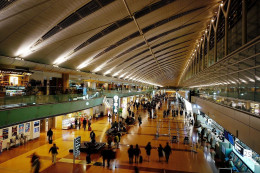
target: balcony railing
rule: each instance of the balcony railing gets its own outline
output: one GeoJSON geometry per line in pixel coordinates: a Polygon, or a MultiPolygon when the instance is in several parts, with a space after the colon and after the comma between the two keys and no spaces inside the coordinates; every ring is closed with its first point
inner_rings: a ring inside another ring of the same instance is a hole
{"type": "Polygon", "coordinates": [[[218,96],[214,94],[215,95],[202,94],[197,95],[201,98],[208,100],[212,102],[214,102],[218,104],[224,105],[233,109],[236,109],[242,111],[247,112],[253,115],[260,117],[260,103],[255,102],[248,100],[244,100],[233,98],[228,97],[218,96]]]}
{"type": "MultiPolygon", "coordinates": [[[[83,94],[82,90],[75,90],[69,89],[67,90],[68,94],[61,94],[61,90],[57,87],[55,91],[56,91],[54,95],[41,95],[42,93],[46,88],[40,87],[36,88],[36,87],[32,88],[32,86],[29,90],[29,92],[24,89],[24,93],[14,96],[7,95],[0,97],[0,109],[16,108],[17,107],[31,106],[43,104],[49,104],[73,101],[79,100],[96,98],[108,95],[121,94],[125,96],[136,94],[143,91],[131,90],[100,90],[102,89],[87,91],[87,96],[83,96],[83,94]]],[[[149,90],[145,90],[146,92],[151,91],[149,90]]]]}

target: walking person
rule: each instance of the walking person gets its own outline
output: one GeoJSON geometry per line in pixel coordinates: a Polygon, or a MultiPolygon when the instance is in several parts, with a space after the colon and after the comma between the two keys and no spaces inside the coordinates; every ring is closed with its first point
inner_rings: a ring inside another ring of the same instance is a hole
{"type": "Polygon", "coordinates": [[[135,163],[138,163],[140,154],[141,154],[141,151],[138,144],[136,144],[136,148],[134,149],[135,163]]]}
{"type": "Polygon", "coordinates": [[[96,136],[94,132],[95,131],[91,131],[90,136],[92,144],[93,143],[95,143],[95,136],[96,136]]]}
{"type": "Polygon", "coordinates": [[[108,146],[111,146],[112,140],[112,136],[110,134],[107,139],[108,146]]]}
{"type": "Polygon", "coordinates": [[[130,149],[129,147],[128,152],[129,162],[130,164],[133,163],[134,151],[133,145],[130,145],[130,149]]]}
{"type": "Polygon", "coordinates": [[[148,163],[150,161],[151,149],[152,149],[151,142],[148,142],[148,143],[145,148],[147,156],[148,156],[148,163]]]}
{"type": "Polygon", "coordinates": [[[83,123],[84,132],[86,129],[87,122],[86,118],[84,118],[83,123]]]}
{"type": "Polygon", "coordinates": [[[40,167],[40,165],[39,156],[38,156],[34,153],[33,153],[31,161],[32,169],[31,173],[32,172],[35,173],[39,173],[40,167]]]}
{"type": "Polygon", "coordinates": [[[140,115],[138,116],[139,126],[140,127],[142,123],[142,119],[140,115]]]}
{"type": "Polygon", "coordinates": [[[107,160],[107,166],[109,169],[110,165],[110,161],[112,158],[113,152],[110,146],[108,146],[108,147],[104,149],[101,153],[101,154],[103,158],[103,166],[105,166],[105,160],[107,160]]]}
{"type": "Polygon", "coordinates": [[[52,144],[52,140],[53,132],[51,129],[52,128],[50,128],[47,133],[49,144],[52,144]]]}
{"type": "Polygon", "coordinates": [[[50,148],[49,153],[51,152],[52,154],[52,163],[54,163],[55,165],[56,161],[56,155],[58,154],[57,150],[60,149],[55,145],[57,144],[52,144],[54,145],[50,148]]]}
{"type": "Polygon", "coordinates": [[[169,157],[171,153],[171,147],[170,147],[168,142],[167,141],[166,145],[163,150],[164,150],[166,161],[168,164],[169,157]]]}
{"type": "Polygon", "coordinates": [[[117,134],[114,138],[114,142],[117,149],[119,148],[119,138],[117,134]]]}
{"type": "Polygon", "coordinates": [[[158,150],[159,161],[159,163],[162,156],[163,158],[163,148],[161,144],[159,144],[159,146],[157,150],[158,150]]]}
{"type": "Polygon", "coordinates": [[[75,129],[77,129],[78,123],[78,121],[75,117],[75,129]]]}
{"type": "Polygon", "coordinates": [[[91,119],[89,119],[88,122],[88,131],[89,131],[93,130],[91,128],[91,119]]]}

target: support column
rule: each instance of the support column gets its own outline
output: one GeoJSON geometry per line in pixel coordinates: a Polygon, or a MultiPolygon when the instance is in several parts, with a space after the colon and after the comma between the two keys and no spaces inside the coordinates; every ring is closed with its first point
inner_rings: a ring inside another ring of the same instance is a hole
{"type": "Polygon", "coordinates": [[[217,62],[217,28],[214,32],[214,36],[215,34],[214,39],[214,63],[217,62]]]}
{"type": "Polygon", "coordinates": [[[225,15],[225,56],[229,55],[228,54],[228,13],[226,17],[225,15]]]}
{"type": "Polygon", "coordinates": [[[202,72],[205,66],[205,58],[204,51],[205,47],[204,46],[204,42],[202,42],[202,53],[201,51],[202,55],[202,59],[201,70],[202,72]]]}
{"type": "Polygon", "coordinates": [[[247,42],[247,13],[246,4],[246,0],[242,0],[242,45],[246,44],[247,42]]]}
{"type": "MultiPolygon", "coordinates": [[[[208,67],[210,63],[209,51],[209,47],[210,37],[208,37],[207,42],[207,62],[206,67],[208,67]]],[[[210,32],[210,31],[209,30],[209,32],[210,32]]]]}
{"type": "Polygon", "coordinates": [[[69,86],[69,74],[67,73],[62,73],[62,85],[63,83],[62,88],[64,94],[66,91],[67,88],[68,90],[69,86]]]}

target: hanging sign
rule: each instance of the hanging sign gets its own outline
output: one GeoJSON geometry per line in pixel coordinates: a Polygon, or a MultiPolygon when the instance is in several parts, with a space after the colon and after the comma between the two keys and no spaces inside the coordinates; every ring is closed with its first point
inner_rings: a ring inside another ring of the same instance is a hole
{"type": "Polygon", "coordinates": [[[116,94],[113,98],[113,113],[118,113],[119,103],[119,98],[116,94]]]}

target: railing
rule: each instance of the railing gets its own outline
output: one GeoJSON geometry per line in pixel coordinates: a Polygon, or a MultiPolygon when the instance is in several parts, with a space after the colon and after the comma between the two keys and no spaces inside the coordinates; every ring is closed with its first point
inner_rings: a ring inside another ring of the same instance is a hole
{"type": "Polygon", "coordinates": [[[27,106],[43,104],[54,103],[58,103],[76,100],[90,99],[94,98],[101,97],[101,94],[98,92],[91,92],[93,93],[88,93],[88,97],[83,97],[83,94],[71,94],[51,95],[40,95],[20,96],[13,96],[0,97],[0,109],[5,109],[10,108],[27,106]]]}
{"type": "Polygon", "coordinates": [[[220,96],[214,95],[203,94],[199,94],[198,97],[208,100],[212,102],[214,102],[218,104],[224,105],[233,109],[237,109],[238,110],[247,112],[256,116],[259,116],[260,118],[260,112],[259,112],[260,107],[260,103],[255,102],[247,100],[242,100],[234,98],[220,96]]]}
{"type": "MultiPolygon", "coordinates": [[[[79,100],[96,98],[101,97],[106,95],[121,94],[127,95],[129,92],[129,95],[135,94],[140,92],[142,91],[132,90],[95,90],[97,91],[91,90],[93,91],[87,91],[87,95],[83,97],[83,92],[81,91],[77,94],[67,94],[47,95],[30,95],[10,96],[6,96],[0,97],[0,109],[5,109],[19,107],[30,106],[42,104],[57,103],[72,101],[79,100]]],[[[149,91],[151,90],[146,90],[149,91]]]]}

